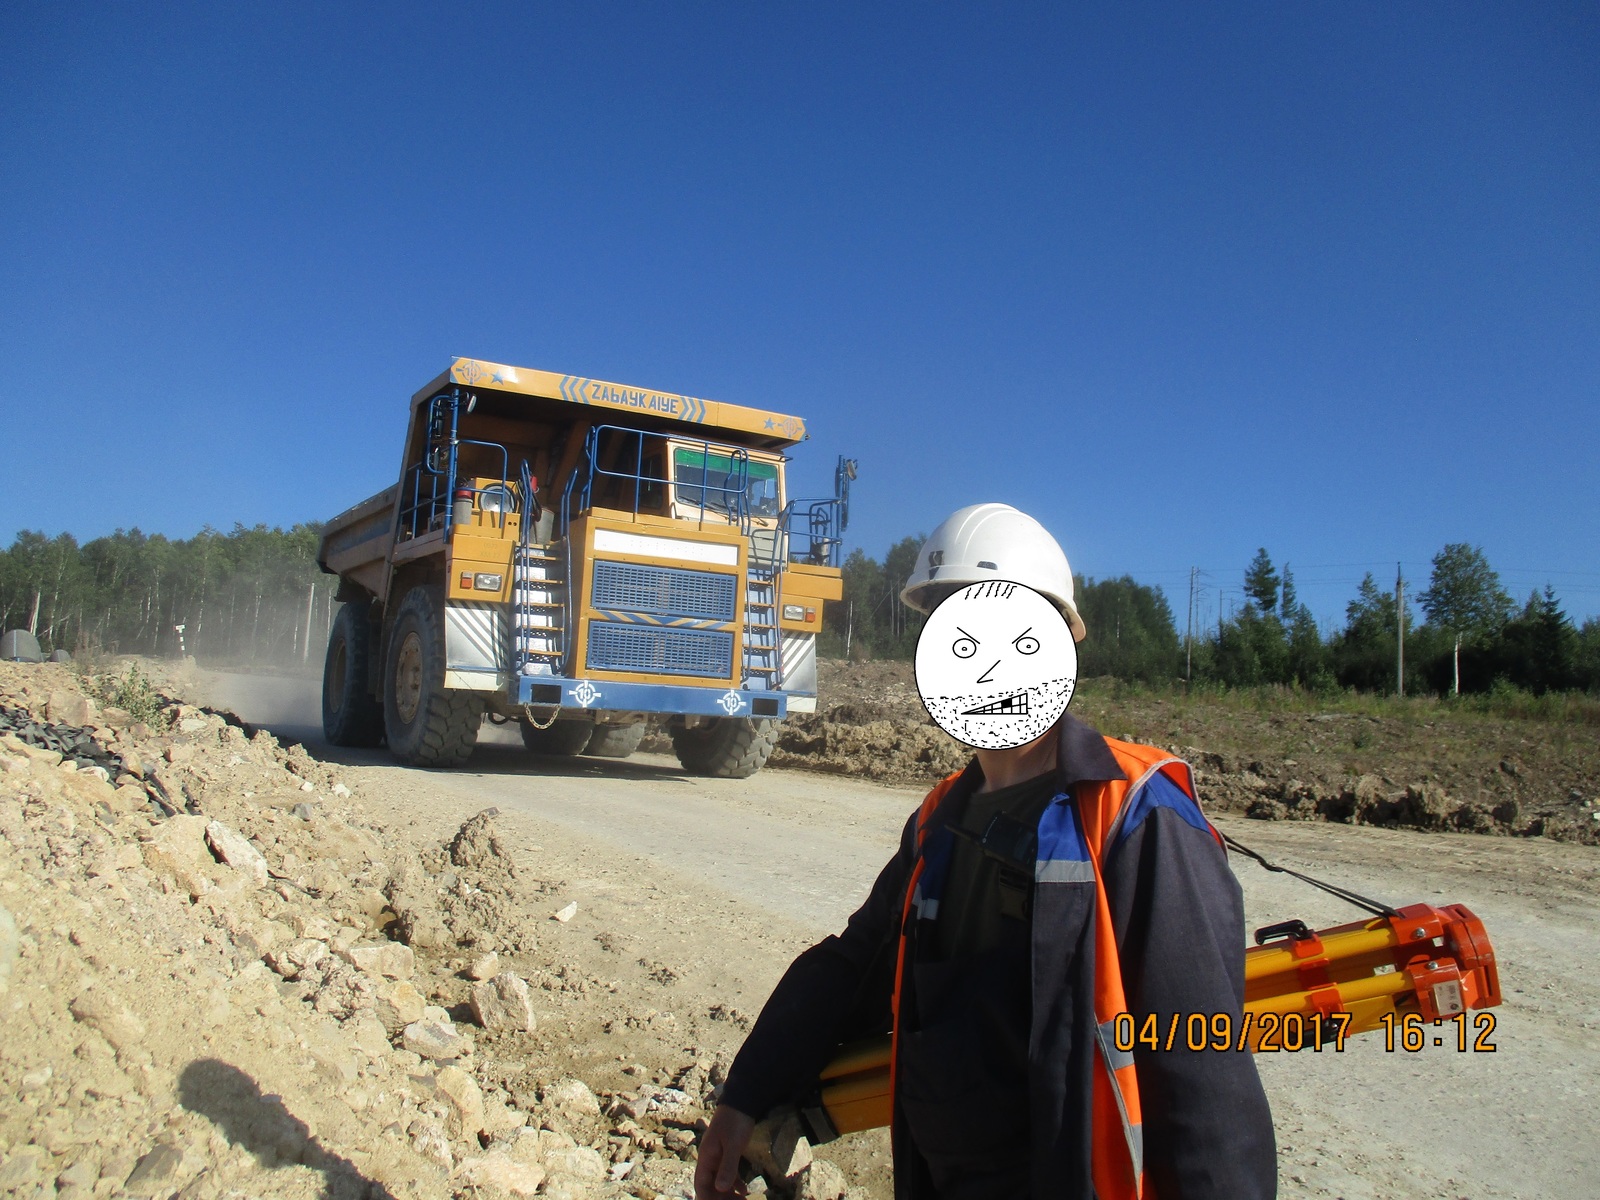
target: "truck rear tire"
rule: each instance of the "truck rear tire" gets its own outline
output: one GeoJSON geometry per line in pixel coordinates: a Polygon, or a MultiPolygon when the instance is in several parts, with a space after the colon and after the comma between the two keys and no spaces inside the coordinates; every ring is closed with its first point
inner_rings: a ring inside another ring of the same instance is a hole
{"type": "Polygon", "coordinates": [[[384,724],[390,751],[408,766],[453,767],[467,760],[475,747],[485,707],[485,697],[473,692],[444,689],[445,662],[442,591],[436,586],[423,585],[412,588],[401,601],[390,636],[384,680],[384,724]]]}
{"type": "Polygon", "coordinates": [[[541,755],[564,756],[574,756],[582,752],[593,734],[595,727],[588,720],[557,720],[547,728],[541,729],[534,726],[524,717],[519,722],[523,743],[530,752],[541,755]]]}
{"type": "Polygon", "coordinates": [[[617,759],[626,759],[636,751],[646,733],[646,722],[639,721],[628,725],[597,725],[583,752],[587,755],[617,759]]]}
{"type": "Polygon", "coordinates": [[[324,734],[329,743],[343,747],[376,747],[382,742],[384,731],[383,704],[371,696],[369,689],[374,639],[368,617],[369,604],[344,603],[333,622],[326,654],[322,690],[322,722],[324,734]]]}
{"type": "Polygon", "coordinates": [[[715,718],[708,727],[674,729],[671,734],[674,749],[681,765],[691,774],[734,779],[748,778],[762,768],[777,743],[780,721],[769,718],[715,718]]]}

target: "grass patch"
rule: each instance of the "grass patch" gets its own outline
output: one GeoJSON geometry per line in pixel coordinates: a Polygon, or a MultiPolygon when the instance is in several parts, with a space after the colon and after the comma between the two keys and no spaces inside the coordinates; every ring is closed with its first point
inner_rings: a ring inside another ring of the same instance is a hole
{"type": "Polygon", "coordinates": [[[1312,689],[1286,685],[1265,685],[1248,688],[1230,688],[1214,683],[1196,683],[1186,692],[1182,685],[1150,685],[1108,677],[1080,680],[1079,693],[1092,701],[1114,703],[1141,700],[1155,700],[1173,704],[1179,713],[1201,709],[1257,714],[1312,715],[1334,713],[1385,719],[1426,720],[1454,717],[1484,717],[1558,725],[1600,727],[1600,696],[1579,692],[1550,692],[1540,696],[1501,682],[1490,692],[1456,697],[1430,695],[1401,697],[1343,689],[1312,689]]]}

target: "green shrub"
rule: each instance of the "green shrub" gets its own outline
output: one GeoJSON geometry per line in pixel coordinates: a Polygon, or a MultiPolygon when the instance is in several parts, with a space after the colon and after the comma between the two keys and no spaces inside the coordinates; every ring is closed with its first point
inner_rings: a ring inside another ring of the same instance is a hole
{"type": "Polygon", "coordinates": [[[95,698],[104,705],[122,709],[137,721],[152,725],[164,702],[163,696],[157,693],[151,680],[134,663],[122,677],[103,678],[91,690],[95,698]]]}

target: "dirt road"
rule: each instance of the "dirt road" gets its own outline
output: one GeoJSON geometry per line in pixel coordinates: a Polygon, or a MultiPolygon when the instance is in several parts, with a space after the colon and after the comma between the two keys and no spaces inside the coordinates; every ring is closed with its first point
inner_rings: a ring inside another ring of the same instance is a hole
{"type": "MultiPolygon", "coordinates": [[[[1600,1026],[1591,965],[1600,959],[1600,856],[1591,848],[1546,841],[1218,818],[1228,832],[1284,864],[1392,902],[1463,902],[1484,920],[1497,950],[1507,1002],[1494,1013],[1493,1052],[1456,1052],[1451,1036],[1414,1054],[1386,1051],[1381,1034],[1354,1039],[1343,1053],[1259,1056],[1273,1106],[1280,1144],[1281,1194],[1288,1197],[1590,1197],[1600,1176],[1600,1026]]],[[[218,676],[210,700],[340,763],[387,818],[441,838],[486,805],[498,806],[505,826],[572,873],[566,888],[609,933],[673,960],[673,1002],[684,1010],[754,1013],[794,949],[837,928],[863,896],[920,793],[795,771],[769,770],[744,783],[691,779],[667,757],[641,754],[626,762],[532,759],[500,730],[490,735],[464,771],[428,772],[399,769],[380,755],[352,754],[319,745],[313,683],[218,676]]],[[[1251,927],[1298,915],[1315,926],[1356,919],[1352,909],[1303,885],[1236,860],[1251,927]]],[[[829,1150],[869,1193],[884,1194],[883,1138],[868,1135],[829,1150]]],[[[607,1046],[572,1045],[574,1067],[602,1062],[607,1046]]]]}

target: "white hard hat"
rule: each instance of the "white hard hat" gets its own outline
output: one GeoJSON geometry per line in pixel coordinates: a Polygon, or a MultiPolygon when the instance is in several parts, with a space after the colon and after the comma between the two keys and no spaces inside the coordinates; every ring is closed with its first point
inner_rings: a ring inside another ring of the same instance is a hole
{"type": "Polygon", "coordinates": [[[944,520],[922,545],[913,571],[901,593],[901,601],[922,612],[929,612],[949,593],[967,584],[996,579],[1022,584],[1048,597],[1062,610],[1076,641],[1082,641],[1087,632],[1075,605],[1072,572],[1066,556],[1054,538],[1037,520],[1004,503],[984,503],[959,509],[944,520]]]}

